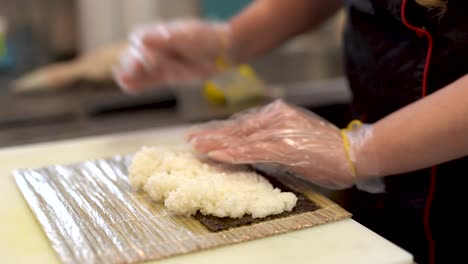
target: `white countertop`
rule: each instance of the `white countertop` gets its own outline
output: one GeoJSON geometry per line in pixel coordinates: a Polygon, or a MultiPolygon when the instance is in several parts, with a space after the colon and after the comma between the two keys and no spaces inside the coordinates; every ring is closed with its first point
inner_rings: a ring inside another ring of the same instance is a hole
{"type": "MultiPolygon", "coordinates": [[[[111,135],[58,142],[36,144],[14,148],[0,148],[0,249],[1,263],[60,263],[41,228],[16,185],[10,173],[12,169],[41,167],[48,165],[69,163],[98,158],[108,157],[118,154],[133,153],[143,145],[172,144],[183,142],[185,127],[168,128],[149,130],[131,133],[111,135]]],[[[234,263],[266,263],[270,264],[287,262],[297,263],[332,264],[336,263],[383,264],[413,264],[413,259],[410,254],[351,219],[336,222],[258,240],[168,259],[156,263],[217,263],[221,261],[225,264],[234,263]]]]}

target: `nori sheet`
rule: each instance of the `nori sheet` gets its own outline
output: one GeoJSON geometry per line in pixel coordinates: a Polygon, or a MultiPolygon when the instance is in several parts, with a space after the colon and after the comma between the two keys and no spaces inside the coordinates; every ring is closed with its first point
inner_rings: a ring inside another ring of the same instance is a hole
{"type": "Polygon", "coordinates": [[[249,215],[246,215],[241,218],[234,218],[224,217],[222,218],[210,215],[204,215],[198,211],[194,216],[197,220],[212,232],[216,232],[232,228],[264,222],[269,221],[276,219],[283,218],[301,213],[310,212],[320,209],[320,206],[319,206],[308,198],[303,194],[292,190],[277,180],[270,176],[262,175],[267,178],[273,186],[285,192],[291,192],[295,194],[298,199],[296,205],[291,212],[284,212],[280,214],[275,215],[271,215],[267,217],[263,218],[253,218],[249,215]]]}

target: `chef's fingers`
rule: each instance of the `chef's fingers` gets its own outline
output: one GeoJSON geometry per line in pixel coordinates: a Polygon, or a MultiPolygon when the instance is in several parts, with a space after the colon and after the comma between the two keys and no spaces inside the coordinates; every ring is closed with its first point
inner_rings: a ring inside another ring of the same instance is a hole
{"type": "Polygon", "coordinates": [[[115,78],[121,87],[126,91],[132,93],[140,92],[146,89],[165,85],[188,84],[202,77],[207,76],[209,70],[205,68],[190,65],[173,58],[169,58],[167,54],[157,53],[153,53],[143,48],[131,47],[122,57],[121,64],[114,69],[115,78]]]}
{"type": "Polygon", "coordinates": [[[157,50],[163,52],[174,53],[188,62],[204,65],[213,65],[217,56],[224,55],[229,46],[228,43],[231,39],[229,25],[224,23],[216,23],[197,20],[177,20],[172,22],[156,24],[152,26],[140,28],[133,33],[131,37],[132,42],[136,44],[145,46],[153,50],[157,50]]]}
{"type": "Polygon", "coordinates": [[[249,118],[241,120],[237,119],[232,120],[222,121],[213,122],[207,125],[204,125],[193,130],[188,133],[187,138],[188,142],[194,144],[198,144],[201,142],[206,142],[210,140],[216,141],[220,141],[224,138],[235,137],[243,138],[248,136],[258,130],[262,129],[262,124],[260,117],[253,116],[249,118]]]}
{"type": "Polygon", "coordinates": [[[233,164],[245,164],[268,163],[275,163],[279,161],[277,160],[278,154],[277,145],[272,142],[259,141],[261,142],[252,142],[249,144],[240,144],[236,146],[231,146],[227,148],[219,149],[212,151],[207,153],[208,157],[218,161],[233,164]]]}
{"type": "Polygon", "coordinates": [[[189,142],[198,137],[207,137],[205,138],[213,137],[220,138],[224,136],[247,136],[254,132],[267,126],[269,122],[268,117],[262,111],[264,107],[253,107],[232,115],[229,119],[213,121],[196,126],[189,131],[187,135],[187,139],[189,142]]]}

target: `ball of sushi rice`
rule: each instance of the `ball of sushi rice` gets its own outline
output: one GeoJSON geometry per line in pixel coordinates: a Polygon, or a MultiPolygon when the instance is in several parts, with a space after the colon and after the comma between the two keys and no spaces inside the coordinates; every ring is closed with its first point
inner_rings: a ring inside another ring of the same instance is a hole
{"type": "Polygon", "coordinates": [[[293,209],[297,201],[295,194],[288,192],[282,192],[279,188],[274,188],[266,178],[244,166],[237,166],[217,163],[199,158],[189,149],[181,147],[144,147],[133,156],[129,171],[129,183],[136,189],[142,189],[154,200],[163,203],[171,211],[176,214],[187,215],[193,215],[198,211],[205,215],[211,215],[219,217],[241,218],[245,215],[250,215],[254,218],[262,218],[274,214],[279,214],[293,209]]]}

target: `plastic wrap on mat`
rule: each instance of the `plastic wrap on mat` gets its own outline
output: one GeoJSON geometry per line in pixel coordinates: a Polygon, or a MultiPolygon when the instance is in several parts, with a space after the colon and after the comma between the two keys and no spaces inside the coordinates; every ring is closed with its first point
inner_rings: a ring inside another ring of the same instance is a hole
{"type": "Polygon", "coordinates": [[[133,191],[127,180],[127,169],[131,161],[131,155],[64,165],[57,165],[34,169],[21,169],[12,171],[17,184],[53,247],[63,263],[135,263],[166,258],[178,255],[247,241],[309,227],[350,217],[350,214],[341,207],[292,178],[288,179],[287,185],[304,194],[311,200],[320,206],[319,210],[250,225],[234,228],[219,232],[211,232],[193,217],[176,216],[167,211],[162,204],[154,203],[145,193],[133,191]]]}

